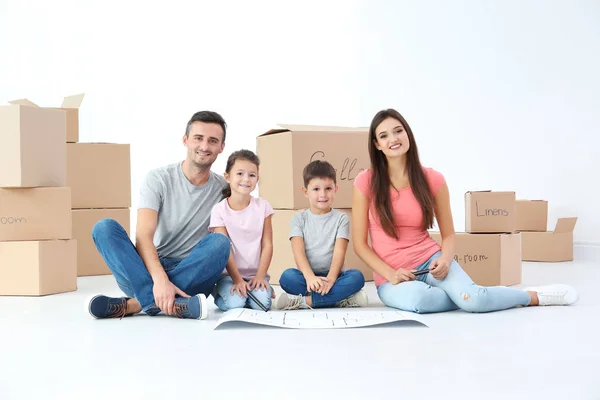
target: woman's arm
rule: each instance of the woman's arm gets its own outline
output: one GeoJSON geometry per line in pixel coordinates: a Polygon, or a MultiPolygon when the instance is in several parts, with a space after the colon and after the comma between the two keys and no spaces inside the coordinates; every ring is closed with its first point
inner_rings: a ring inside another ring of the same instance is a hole
{"type": "Polygon", "coordinates": [[[442,255],[440,258],[450,264],[455,254],[455,234],[452,214],[451,209],[449,192],[447,184],[444,184],[438,191],[435,197],[434,211],[440,231],[442,242],[442,255]]]}
{"type": "Polygon", "coordinates": [[[370,268],[378,274],[391,282],[395,280],[394,277],[396,271],[386,264],[372,249],[368,243],[368,214],[369,202],[367,198],[358,188],[354,187],[353,191],[352,214],[352,230],[353,248],[358,257],[370,268]]]}

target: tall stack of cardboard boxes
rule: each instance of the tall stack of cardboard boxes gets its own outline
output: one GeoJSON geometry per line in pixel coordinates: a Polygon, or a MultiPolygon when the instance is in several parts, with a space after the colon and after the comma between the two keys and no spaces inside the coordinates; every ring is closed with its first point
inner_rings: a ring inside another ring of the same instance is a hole
{"type": "MultiPolygon", "coordinates": [[[[521,249],[521,234],[517,232],[516,205],[516,197],[515,192],[473,191],[465,193],[465,232],[456,233],[455,259],[476,284],[487,286],[507,286],[520,284],[522,276],[521,249]]],[[[434,232],[430,235],[441,244],[441,237],[439,233],[434,232]]]]}
{"type": "Polygon", "coordinates": [[[41,296],[77,290],[77,247],[72,235],[71,216],[71,192],[66,179],[66,148],[67,114],[65,110],[41,108],[26,100],[17,100],[6,106],[0,106],[0,204],[0,295],[41,296]]]}
{"type": "Polygon", "coordinates": [[[548,211],[548,202],[544,200],[517,200],[516,204],[517,226],[517,231],[520,231],[522,236],[522,261],[529,261],[556,262],[573,261],[573,232],[577,221],[577,217],[559,218],[553,231],[547,231],[548,211]]]}
{"type": "MultiPolygon", "coordinates": [[[[281,275],[285,269],[296,267],[289,238],[291,220],[296,213],[309,207],[308,201],[301,190],[303,183],[302,173],[305,166],[313,160],[325,160],[331,163],[336,170],[339,189],[334,200],[333,207],[347,214],[351,218],[353,180],[359,172],[369,167],[369,158],[367,145],[368,137],[368,128],[355,128],[300,125],[279,125],[279,127],[257,136],[257,153],[261,161],[259,188],[259,196],[269,201],[275,211],[272,221],[273,229],[274,252],[269,272],[272,284],[278,284],[281,275]]],[[[372,271],[355,255],[351,241],[345,259],[346,269],[359,269],[368,281],[373,280],[372,271]]]]}
{"type": "Polygon", "coordinates": [[[121,224],[129,235],[130,229],[131,184],[130,149],[130,144],[96,143],[80,143],[79,137],[78,109],[83,98],[83,94],[70,97],[70,104],[71,108],[67,115],[67,126],[66,173],[67,185],[72,189],[72,208],[73,234],[78,244],[78,276],[103,275],[111,273],[103,259],[96,248],[92,238],[92,229],[99,220],[106,218],[112,218],[121,224]]]}

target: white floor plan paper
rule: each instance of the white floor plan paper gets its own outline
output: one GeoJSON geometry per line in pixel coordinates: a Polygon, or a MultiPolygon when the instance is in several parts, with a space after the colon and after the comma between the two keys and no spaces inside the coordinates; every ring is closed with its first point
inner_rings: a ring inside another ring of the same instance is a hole
{"type": "Polygon", "coordinates": [[[409,317],[397,310],[360,310],[356,309],[344,310],[310,310],[276,311],[265,312],[248,309],[235,309],[226,312],[218,321],[215,328],[230,323],[246,323],[285,328],[306,329],[339,329],[371,326],[406,321],[413,321],[426,326],[423,322],[409,317]]]}

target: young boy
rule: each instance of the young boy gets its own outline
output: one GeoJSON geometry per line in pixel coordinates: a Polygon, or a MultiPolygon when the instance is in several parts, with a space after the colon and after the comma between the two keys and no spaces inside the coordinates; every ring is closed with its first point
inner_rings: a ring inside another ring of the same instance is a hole
{"type": "Polygon", "coordinates": [[[279,281],[281,288],[286,292],[279,295],[275,301],[275,308],[289,310],[309,307],[313,308],[336,307],[360,307],[368,305],[368,298],[362,289],[364,285],[364,275],[358,270],[345,270],[344,261],[349,239],[349,219],[347,215],[331,207],[337,190],[336,171],[330,163],[317,160],[308,164],[303,171],[303,192],[309,201],[310,208],[296,214],[290,223],[290,240],[297,268],[291,268],[284,271],[279,281]]]}

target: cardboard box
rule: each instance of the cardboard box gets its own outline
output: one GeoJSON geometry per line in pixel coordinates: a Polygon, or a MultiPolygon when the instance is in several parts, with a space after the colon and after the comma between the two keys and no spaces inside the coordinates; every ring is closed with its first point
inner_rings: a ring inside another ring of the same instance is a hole
{"type": "Polygon", "coordinates": [[[78,249],[77,254],[77,276],[105,275],[111,274],[111,272],[98,251],[92,239],[92,229],[97,222],[105,218],[112,218],[122,225],[129,235],[130,233],[130,209],[81,209],[77,210],[72,210],[73,230],[73,236],[76,240],[78,249]]]}
{"type": "Polygon", "coordinates": [[[515,192],[474,191],[465,192],[465,231],[468,233],[509,233],[516,232],[516,205],[515,192]]]}
{"type": "MultiPolygon", "coordinates": [[[[289,238],[290,230],[290,223],[294,214],[301,210],[280,210],[276,209],[272,219],[273,233],[273,240],[274,250],[271,264],[268,272],[270,276],[270,284],[278,284],[283,271],[289,268],[297,268],[295,262],[289,238]]],[[[361,271],[365,277],[365,281],[372,281],[373,277],[372,270],[354,253],[352,241],[350,240],[346,254],[345,263],[347,269],[357,269],[361,271]]],[[[351,209],[337,209],[347,214],[351,219],[351,209]]]]}
{"type": "MultiPolygon", "coordinates": [[[[522,277],[521,246],[521,233],[481,234],[456,233],[456,242],[455,259],[476,284],[484,286],[507,286],[520,284],[522,277]]],[[[441,235],[437,232],[430,232],[431,237],[441,245],[441,235]]]]}
{"type": "Polygon", "coordinates": [[[42,108],[61,110],[65,112],[66,122],[66,142],[75,143],[79,141],[79,109],[84,97],[84,93],[80,94],[64,97],[61,107],[40,107],[27,99],[21,99],[10,102],[13,104],[19,104],[42,108]]]}
{"type": "Polygon", "coordinates": [[[278,125],[281,127],[271,130],[257,137],[257,153],[261,161],[259,188],[259,196],[269,201],[274,209],[299,209],[308,208],[309,204],[301,190],[303,183],[302,172],[305,166],[313,160],[326,160],[333,165],[337,173],[337,183],[339,187],[333,206],[339,209],[352,208],[353,181],[357,174],[371,166],[368,151],[368,128],[353,128],[295,125],[278,125]]]}
{"type": "Polygon", "coordinates": [[[103,208],[131,208],[131,183],[130,144],[86,143],[67,143],[67,184],[72,190],[72,209],[103,208]]]}
{"type": "Polygon", "coordinates": [[[516,200],[516,231],[523,231],[544,232],[547,230],[548,208],[548,202],[544,200],[516,200]]]}
{"type": "Polygon", "coordinates": [[[71,191],[69,187],[55,188],[20,188],[0,189],[0,242],[5,241],[72,239],[71,215],[71,191]]]}
{"type": "Polygon", "coordinates": [[[28,241],[0,242],[0,295],[19,296],[37,296],[54,294],[73,291],[77,290],[76,257],[76,244],[74,240],[59,240],[55,241],[28,241]]]}
{"type": "Polygon", "coordinates": [[[559,262],[573,260],[573,233],[577,220],[576,216],[571,218],[559,218],[553,232],[522,232],[522,261],[559,262]]]}
{"type": "Polygon", "coordinates": [[[61,187],[66,186],[66,122],[65,113],[59,110],[45,109],[27,105],[27,101],[23,100],[18,104],[0,106],[0,187],[61,187]]]}

